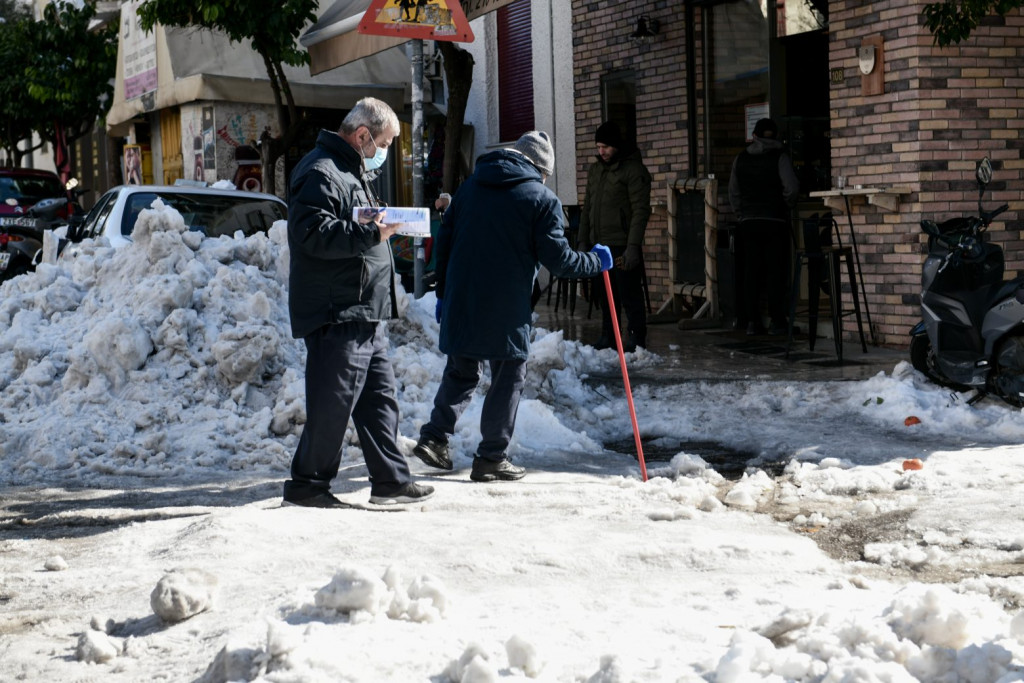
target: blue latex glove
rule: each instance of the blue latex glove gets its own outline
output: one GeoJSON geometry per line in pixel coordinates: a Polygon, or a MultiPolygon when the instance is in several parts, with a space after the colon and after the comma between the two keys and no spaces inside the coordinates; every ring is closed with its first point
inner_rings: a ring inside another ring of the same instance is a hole
{"type": "Polygon", "coordinates": [[[599,244],[595,244],[593,248],[590,251],[597,254],[600,260],[602,272],[610,270],[613,266],[613,258],[609,247],[599,244]]]}
{"type": "Polygon", "coordinates": [[[443,300],[439,297],[436,302],[435,311],[435,320],[439,325],[441,321],[442,311],[442,306],[443,300]]]}

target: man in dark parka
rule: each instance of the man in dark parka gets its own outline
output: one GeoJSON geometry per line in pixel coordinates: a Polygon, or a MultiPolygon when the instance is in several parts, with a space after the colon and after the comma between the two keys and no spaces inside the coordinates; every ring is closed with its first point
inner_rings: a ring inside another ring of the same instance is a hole
{"type": "Polygon", "coordinates": [[[484,401],[480,422],[481,440],[473,461],[471,479],[475,481],[516,480],[524,476],[525,468],[512,464],[507,456],[526,373],[532,317],[531,296],[538,266],[542,264],[556,277],[591,277],[611,267],[612,257],[607,247],[596,245],[592,254],[572,250],[563,234],[563,208],[557,196],[543,184],[554,171],[554,151],[547,133],[534,130],[523,135],[512,149],[499,150],[481,156],[471,177],[459,188],[443,218],[436,244],[438,314],[440,325],[439,347],[448,357],[429,422],[423,426],[414,454],[430,466],[452,470],[447,441],[477,387],[484,362],[490,365],[491,383],[484,401]]]}
{"type": "MultiPolygon", "coordinates": [[[[624,308],[629,332],[624,348],[626,352],[647,345],[646,305],[643,287],[644,275],[642,249],[647,223],[651,212],[650,197],[652,180],[637,148],[626,141],[617,125],[610,121],[601,125],[594,134],[598,155],[588,171],[586,190],[580,218],[579,247],[585,250],[595,243],[603,243],[610,247],[617,265],[609,272],[618,320],[620,308],[624,308]]],[[[594,348],[608,348],[616,346],[616,338],[605,290],[601,283],[594,283],[593,293],[602,310],[602,334],[594,348]]]]}
{"type": "Polygon", "coordinates": [[[315,148],[302,159],[292,172],[289,200],[288,237],[290,256],[289,311],[293,337],[304,340],[307,352],[305,379],[307,419],[291,465],[291,479],[285,482],[283,494],[285,504],[325,508],[349,507],[330,493],[330,483],[339,471],[344,436],[350,417],[356,429],[371,483],[370,502],[383,505],[405,504],[427,499],[434,488],[412,482],[406,459],[397,446],[398,408],[395,377],[388,356],[387,320],[397,316],[393,260],[388,238],[396,232],[398,225],[386,225],[386,213],[366,222],[353,220],[353,207],[378,207],[378,203],[366,179],[367,171],[379,167],[399,129],[398,117],[384,101],[364,97],[345,117],[338,132],[320,131],[315,148]]]}

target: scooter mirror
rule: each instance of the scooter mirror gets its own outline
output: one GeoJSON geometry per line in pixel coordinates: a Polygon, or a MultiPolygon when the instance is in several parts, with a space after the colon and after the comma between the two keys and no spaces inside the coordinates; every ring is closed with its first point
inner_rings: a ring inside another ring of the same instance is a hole
{"type": "Polygon", "coordinates": [[[991,182],[993,169],[990,159],[986,156],[978,163],[976,171],[976,178],[983,191],[985,186],[991,182]]]}

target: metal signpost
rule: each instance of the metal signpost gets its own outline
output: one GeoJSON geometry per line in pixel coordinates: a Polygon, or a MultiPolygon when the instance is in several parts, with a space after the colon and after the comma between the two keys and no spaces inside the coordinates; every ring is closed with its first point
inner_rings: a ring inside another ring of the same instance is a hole
{"type": "MultiPolygon", "coordinates": [[[[474,36],[460,4],[455,0],[373,0],[358,25],[358,33],[413,39],[411,60],[412,74],[411,93],[412,107],[413,205],[419,207],[424,205],[423,186],[423,40],[446,40],[456,42],[473,42],[474,36]]],[[[423,277],[425,268],[425,251],[422,237],[414,237],[414,295],[418,300],[424,293],[423,277]]]]}

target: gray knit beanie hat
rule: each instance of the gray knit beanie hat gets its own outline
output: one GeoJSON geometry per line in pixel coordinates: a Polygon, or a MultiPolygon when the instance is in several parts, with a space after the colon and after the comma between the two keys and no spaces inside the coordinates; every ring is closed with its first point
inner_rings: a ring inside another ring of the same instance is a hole
{"type": "Polygon", "coordinates": [[[513,148],[524,155],[543,173],[549,176],[553,174],[554,168],[554,151],[547,133],[540,131],[529,131],[518,139],[513,148]]]}

